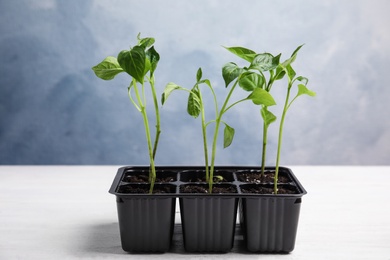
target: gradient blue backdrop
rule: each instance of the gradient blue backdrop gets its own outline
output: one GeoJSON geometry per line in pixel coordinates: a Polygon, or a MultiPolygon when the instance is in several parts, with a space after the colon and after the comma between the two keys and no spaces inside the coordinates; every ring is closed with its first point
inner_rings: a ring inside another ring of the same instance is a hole
{"type": "MultiPolygon", "coordinates": [[[[388,32],[390,2],[385,0],[278,1],[230,0],[166,1],[100,0],[0,0],[0,164],[147,164],[148,160],[141,118],[129,101],[126,93],[129,80],[124,74],[111,81],[103,81],[95,77],[91,68],[108,55],[116,56],[119,51],[135,43],[138,32],[156,38],[156,48],[162,57],[156,75],[159,94],[167,82],[173,81],[185,87],[192,87],[197,67],[203,67],[204,76],[210,79],[219,94],[225,95],[220,69],[224,63],[238,60],[221,47],[239,45],[261,52],[282,53],[286,59],[298,45],[305,43],[295,64],[296,70],[309,78],[309,87],[318,93],[316,98],[303,97],[297,100],[287,118],[281,163],[287,165],[301,164],[322,165],[326,164],[365,165],[372,164],[389,165],[390,149],[390,90],[388,82],[390,63],[390,36],[388,32]]],[[[186,95],[176,93],[162,109],[163,130],[157,164],[202,164],[203,160],[199,122],[186,115],[185,108],[186,95]]],[[[236,140],[227,150],[219,146],[217,164],[260,164],[261,120],[258,110],[249,104],[242,104],[225,118],[236,130],[236,140]]],[[[268,164],[274,164],[277,124],[271,127],[268,164]]],[[[282,85],[276,93],[283,94],[282,85]]]]}

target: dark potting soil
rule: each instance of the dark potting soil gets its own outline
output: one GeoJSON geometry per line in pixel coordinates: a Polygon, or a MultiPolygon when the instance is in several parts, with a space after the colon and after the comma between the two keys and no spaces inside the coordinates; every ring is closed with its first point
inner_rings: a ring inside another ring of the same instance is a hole
{"type": "MultiPolygon", "coordinates": [[[[220,175],[215,175],[213,178],[213,183],[217,183],[228,182],[230,181],[228,180],[224,177],[220,175]]],[[[194,177],[196,178],[191,178],[187,181],[190,182],[206,182],[206,178],[205,177],[201,178],[194,177]]]]}
{"type": "MultiPolygon", "coordinates": [[[[261,183],[274,183],[274,180],[275,172],[271,171],[266,171],[263,177],[260,172],[241,173],[237,174],[237,177],[239,181],[243,182],[260,184],[261,183]]],[[[289,177],[286,176],[280,173],[279,174],[278,179],[278,183],[289,183],[290,181],[289,177]]]]}
{"type": "MultiPolygon", "coordinates": [[[[273,187],[269,187],[259,186],[255,185],[257,186],[253,186],[242,188],[241,187],[241,191],[244,193],[261,194],[274,194],[274,190],[273,187]]],[[[278,187],[277,195],[278,194],[296,194],[296,190],[295,192],[294,190],[281,187],[278,187]]]]}
{"type": "MultiPolygon", "coordinates": [[[[120,187],[118,192],[120,193],[131,194],[145,194],[149,193],[149,187],[146,186],[126,185],[120,187]]],[[[157,187],[154,187],[153,192],[153,194],[160,194],[173,193],[172,188],[168,186],[161,186],[157,187]]]]}
{"type": "MultiPolygon", "coordinates": [[[[128,175],[123,178],[124,183],[125,182],[134,183],[148,183],[149,181],[149,176],[146,174],[139,174],[135,175],[128,175]]],[[[156,177],[155,183],[159,183],[171,182],[175,181],[174,177],[170,176],[165,176],[163,177],[156,177]]]]}
{"type": "MultiPolygon", "coordinates": [[[[207,185],[185,185],[180,187],[180,192],[183,193],[209,193],[209,189],[207,185]]],[[[218,194],[229,193],[237,193],[236,189],[234,187],[230,186],[213,186],[212,193],[218,194]]]]}

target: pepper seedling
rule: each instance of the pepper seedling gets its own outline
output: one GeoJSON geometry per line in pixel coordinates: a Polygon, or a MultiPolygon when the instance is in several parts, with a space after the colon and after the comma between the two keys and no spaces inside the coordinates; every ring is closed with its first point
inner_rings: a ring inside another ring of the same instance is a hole
{"type": "MultiPolygon", "coordinates": [[[[274,178],[274,193],[277,194],[277,188],[279,168],[281,148],[284,123],[287,111],[295,100],[298,97],[305,94],[311,96],[315,96],[315,92],[309,90],[306,86],[308,82],[307,78],[300,76],[296,77],[296,73],[293,69],[291,65],[295,60],[298,52],[302,46],[297,47],[289,59],[281,63],[280,61],[281,53],[275,56],[269,53],[261,53],[259,54],[252,50],[242,47],[226,47],[227,50],[239,57],[249,62],[249,67],[238,68],[241,72],[240,77],[241,79],[240,84],[245,88],[250,89],[254,88],[253,83],[257,82],[256,86],[268,92],[270,92],[273,85],[276,81],[283,79],[286,74],[287,76],[287,91],[279,128],[276,161],[276,166],[274,178]],[[290,92],[296,80],[302,83],[298,85],[298,91],[295,97],[290,102],[290,92]],[[267,79],[264,73],[268,71],[269,75],[267,79]]],[[[270,124],[276,121],[276,116],[268,110],[268,106],[262,103],[261,114],[263,121],[263,142],[262,149],[261,172],[262,179],[264,177],[265,167],[268,132],[268,128],[270,124]]]]}
{"type": "Polygon", "coordinates": [[[155,80],[154,73],[160,60],[160,56],[153,46],[155,39],[150,37],[141,38],[139,33],[137,39],[138,41],[136,45],[128,50],[122,50],[116,57],[110,56],[107,57],[101,62],[92,68],[96,76],[104,80],[110,80],[120,73],[125,72],[131,76],[131,81],[127,91],[128,96],[131,102],[142,115],[148,150],[150,163],[149,178],[150,186],[149,193],[153,192],[154,185],[156,177],[155,162],[154,162],[161,132],[160,125],[160,116],[157,97],[155,87],[155,80]],[[152,145],[150,125],[146,107],[146,99],[145,82],[149,83],[154,103],[154,110],[156,121],[156,128],[154,142],[152,145]],[[135,95],[133,99],[133,91],[135,95]]]}
{"type": "Polygon", "coordinates": [[[301,45],[292,53],[291,57],[282,63],[279,64],[276,70],[277,74],[287,74],[287,90],[285,98],[285,101],[281,118],[279,127],[278,142],[277,150],[276,163],[274,182],[274,193],[277,194],[278,190],[277,182],[278,178],[280,158],[281,149],[283,132],[284,124],[286,115],[288,110],[292,104],[299,96],[306,95],[313,97],[317,94],[307,88],[308,78],[301,76],[295,76],[297,75],[291,65],[296,59],[298,52],[303,45],[301,45]],[[295,82],[301,82],[297,85],[298,91],[294,98],[290,102],[290,96],[291,90],[295,82]]]}
{"type": "Polygon", "coordinates": [[[218,105],[218,99],[212,86],[208,79],[202,79],[202,70],[200,67],[196,74],[196,82],[192,89],[184,88],[174,83],[168,83],[162,95],[162,103],[164,104],[171,93],[176,90],[182,90],[189,93],[187,105],[187,113],[195,118],[201,116],[201,127],[203,139],[203,143],[205,163],[206,180],[208,183],[209,189],[209,193],[212,193],[213,182],[217,142],[221,123],[225,124],[224,133],[224,139],[223,144],[225,148],[231,145],[235,133],[235,129],[222,120],[223,115],[234,106],[244,101],[252,100],[254,104],[269,106],[276,104],[272,96],[266,91],[260,88],[256,82],[251,82],[255,79],[250,78],[242,79],[243,77],[242,71],[235,63],[226,63],[222,69],[222,76],[225,82],[225,88],[231,87],[220,109],[218,105]],[[205,106],[200,87],[200,85],[206,85],[211,91],[215,109],[215,119],[207,121],[205,117],[205,106]],[[229,101],[238,84],[241,87],[245,90],[251,92],[249,96],[232,103],[229,101]],[[211,147],[211,156],[209,161],[208,148],[208,143],[206,127],[213,123],[214,123],[214,132],[211,147]],[[244,83],[239,84],[240,81],[244,81],[253,87],[249,87],[244,83]]]}
{"type": "MultiPolygon", "coordinates": [[[[249,91],[253,90],[256,94],[260,94],[260,89],[264,90],[269,93],[272,87],[274,82],[284,77],[283,73],[277,74],[275,69],[278,67],[281,54],[274,56],[269,53],[257,53],[254,51],[244,47],[236,46],[238,47],[224,47],[229,51],[249,63],[249,67],[235,68],[240,71],[240,79],[239,83],[242,88],[249,91]],[[268,70],[269,75],[268,80],[265,74],[268,70]]],[[[268,110],[268,104],[261,104],[262,107],[260,111],[263,121],[263,141],[262,148],[261,171],[261,178],[264,178],[266,156],[268,136],[268,128],[271,123],[275,122],[277,118],[272,112],[268,110]]],[[[260,105],[255,102],[254,102],[255,105],[260,105]]]]}

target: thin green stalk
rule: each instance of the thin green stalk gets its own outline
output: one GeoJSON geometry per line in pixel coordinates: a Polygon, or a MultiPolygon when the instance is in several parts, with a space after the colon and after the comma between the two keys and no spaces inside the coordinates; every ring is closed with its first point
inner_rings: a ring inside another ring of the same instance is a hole
{"type": "Polygon", "coordinates": [[[161,132],[161,127],[160,118],[159,107],[156,93],[155,89],[155,85],[154,76],[152,76],[149,82],[150,82],[152,92],[154,103],[155,112],[156,118],[156,130],[155,139],[153,147],[153,159],[155,159],[157,149],[161,132]]]}
{"type": "Polygon", "coordinates": [[[244,102],[242,101],[247,101],[248,99],[249,98],[246,98],[242,99],[238,101],[236,101],[236,102],[232,104],[223,111],[223,113],[227,112],[228,110],[239,103],[244,102]]]}
{"type": "Polygon", "coordinates": [[[136,81],[133,79],[134,90],[137,98],[143,119],[145,131],[147,142],[148,149],[150,160],[150,178],[149,180],[150,184],[150,188],[149,193],[152,193],[153,191],[156,175],[154,160],[153,155],[153,150],[151,138],[150,130],[147,113],[145,105],[142,103],[142,99],[139,93],[136,81]]]}
{"type": "Polygon", "coordinates": [[[214,167],[216,150],[216,146],[218,135],[221,118],[219,115],[217,119],[216,118],[216,123],[215,128],[213,140],[212,149],[211,163],[209,177],[209,182],[208,180],[209,186],[209,193],[212,193],[213,178],[214,172],[214,167]]]}
{"type": "Polygon", "coordinates": [[[277,185],[278,181],[279,167],[280,157],[281,147],[282,141],[283,129],[285,118],[289,105],[289,99],[291,87],[291,82],[289,82],[287,92],[286,98],[282,115],[280,123],[278,139],[277,155],[276,160],[276,164],[274,180],[274,194],[277,194],[278,190],[278,186],[277,185]]]}
{"type": "Polygon", "coordinates": [[[264,120],[263,125],[263,140],[262,153],[261,170],[261,178],[264,178],[265,169],[266,153],[267,140],[268,126],[264,120]]]}
{"type": "Polygon", "coordinates": [[[211,162],[210,166],[209,181],[209,193],[212,193],[213,178],[214,172],[215,157],[216,153],[216,148],[220,123],[221,123],[222,116],[226,111],[225,109],[232,94],[236,86],[237,86],[238,80],[237,80],[232,87],[220,111],[217,116],[215,123],[216,123],[214,133],[212,148],[211,162]]]}
{"type": "MultiPolygon", "coordinates": [[[[203,105],[201,107],[201,117],[202,131],[204,150],[205,166],[206,176],[206,180],[208,183],[209,179],[209,168],[208,155],[207,136],[206,126],[205,119],[205,113],[203,105]]],[[[203,101],[201,100],[201,104],[203,104],[203,101]]],[[[199,97],[201,98],[201,96],[199,97]]]]}
{"type": "MultiPolygon", "coordinates": [[[[262,152],[261,171],[261,177],[264,178],[265,176],[265,170],[266,156],[268,137],[268,127],[270,126],[268,125],[264,118],[263,127],[263,141],[262,152]]],[[[268,93],[271,89],[274,81],[273,75],[273,71],[271,69],[270,73],[270,77],[267,85],[266,80],[265,81],[266,88],[265,89],[268,93]]],[[[263,109],[267,110],[267,106],[263,109]]]]}
{"type": "Polygon", "coordinates": [[[145,107],[143,107],[142,106],[141,111],[143,118],[145,129],[148,147],[149,154],[150,160],[151,175],[150,176],[150,188],[149,193],[151,193],[153,192],[154,184],[156,177],[155,165],[154,163],[153,150],[150,132],[149,124],[147,114],[145,107]]]}
{"type": "Polygon", "coordinates": [[[131,95],[131,87],[132,87],[130,83],[130,86],[128,88],[128,96],[133,105],[134,105],[139,112],[141,112],[141,110],[137,103],[135,102],[131,95]]]}

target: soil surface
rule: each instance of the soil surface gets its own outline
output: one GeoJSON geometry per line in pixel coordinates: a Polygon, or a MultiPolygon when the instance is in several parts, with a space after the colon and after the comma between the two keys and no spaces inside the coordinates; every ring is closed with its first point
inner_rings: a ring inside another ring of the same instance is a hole
{"type": "MultiPolygon", "coordinates": [[[[132,175],[128,175],[123,178],[124,183],[125,182],[134,183],[148,183],[149,181],[149,175],[147,174],[136,174],[132,175]]],[[[175,178],[171,176],[166,176],[160,177],[162,176],[157,176],[155,182],[156,183],[162,183],[171,182],[175,181],[175,178]]]]}
{"type": "MultiPolygon", "coordinates": [[[[238,173],[237,176],[238,180],[242,182],[255,183],[259,184],[262,183],[274,183],[274,178],[275,172],[268,171],[266,172],[265,173],[263,177],[260,172],[246,173],[238,173]]],[[[279,173],[278,179],[278,183],[288,183],[292,181],[286,176],[282,173],[279,173]]]]}
{"type": "MultiPolygon", "coordinates": [[[[180,192],[183,193],[209,193],[209,191],[208,186],[202,185],[185,185],[180,187],[180,192]]],[[[237,193],[236,189],[234,187],[230,186],[213,186],[212,193],[218,194],[227,193],[237,193]]]]}
{"type": "MultiPolygon", "coordinates": [[[[118,193],[133,194],[145,194],[149,193],[149,187],[145,186],[128,185],[124,186],[120,186],[118,193]]],[[[153,194],[159,194],[174,193],[174,191],[172,191],[172,188],[168,186],[160,186],[156,187],[156,185],[153,190],[153,194]]]]}
{"type": "MultiPolygon", "coordinates": [[[[228,180],[222,176],[220,175],[214,175],[213,178],[213,183],[217,183],[228,182],[230,181],[228,180]]],[[[196,178],[191,178],[186,182],[206,182],[206,178],[205,177],[199,178],[198,178],[194,177],[196,178]]]]}
{"type": "MultiPolygon", "coordinates": [[[[249,187],[241,188],[241,191],[244,193],[263,194],[274,194],[274,190],[273,187],[255,186],[251,186],[249,187]]],[[[295,194],[297,193],[293,190],[281,187],[278,187],[278,191],[277,194],[295,194]]]]}

